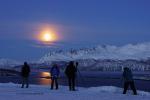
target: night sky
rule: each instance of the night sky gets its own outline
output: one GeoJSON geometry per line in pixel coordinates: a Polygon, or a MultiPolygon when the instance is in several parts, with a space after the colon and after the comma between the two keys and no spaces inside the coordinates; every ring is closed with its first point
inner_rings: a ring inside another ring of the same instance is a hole
{"type": "Polygon", "coordinates": [[[36,60],[45,54],[51,49],[60,49],[84,47],[85,46],[92,45],[94,46],[99,44],[122,45],[133,43],[133,44],[145,42],[150,42],[150,0],[0,0],[0,58],[7,58],[21,60],[36,60]],[[48,26],[55,29],[60,39],[56,41],[51,45],[43,45],[33,36],[38,34],[41,27],[45,27],[43,26],[48,26]]]}

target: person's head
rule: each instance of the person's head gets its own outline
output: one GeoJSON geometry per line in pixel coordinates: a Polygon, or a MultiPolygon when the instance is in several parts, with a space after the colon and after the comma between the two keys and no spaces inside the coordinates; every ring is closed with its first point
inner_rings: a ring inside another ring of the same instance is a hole
{"type": "Polygon", "coordinates": [[[70,66],[73,66],[74,64],[73,60],[72,62],[71,60],[69,63],[70,66]]]}
{"type": "Polygon", "coordinates": [[[24,65],[27,65],[27,62],[24,62],[24,65]]]}
{"type": "Polygon", "coordinates": [[[58,67],[58,65],[57,64],[53,64],[53,67],[58,67]]]}
{"type": "Polygon", "coordinates": [[[130,69],[128,67],[124,67],[124,71],[129,71],[130,69]]]}

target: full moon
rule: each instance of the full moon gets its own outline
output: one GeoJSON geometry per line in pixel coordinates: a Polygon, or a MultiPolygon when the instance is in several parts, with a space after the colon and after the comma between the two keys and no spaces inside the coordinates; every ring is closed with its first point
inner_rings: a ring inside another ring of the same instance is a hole
{"type": "Polygon", "coordinates": [[[43,36],[43,40],[49,42],[47,41],[52,41],[52,37],[53,38],[51,34],[49,33],[44,33],[43,36]]]}
{"type": "Polygon", "coordinates": [[[43,30],[37,35],[37,39],[42,42],[44,43],[57,41],[58,40],[58,36],[55,31],[49,30],[43,30]]]}

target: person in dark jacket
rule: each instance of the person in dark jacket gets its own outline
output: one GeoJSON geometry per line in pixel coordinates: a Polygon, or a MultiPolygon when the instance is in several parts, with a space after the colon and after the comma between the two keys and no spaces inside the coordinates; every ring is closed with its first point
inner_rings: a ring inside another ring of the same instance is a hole
{"type": "Polygon", "coordinates": [[[51,75],[51,81],[52,79],[51,88],[52,90],[55,82],[56,89],[57,91],[58,87],[58,79],[60,72],[59,68],[58,68],[57,64],[54,64],[50,71],[51,75]]]}
{"type": "Polygon", "coordinates": [[[75,91],[75,81],[77,69],[75,66],[73,61],[71,61],[67,67],[65,71],[66,77],[67,75],[69,86],[69,90],[71,91],[75,91]]]}
{"type": "Polygon", "coordinates": [[[123,94],[126,94],[126,92],[129,86],[130,86],[133,91],[134,95],[137,95],[137,93],[134,83],[133,76],[131,70],[127,67],[125,67],[124,70],[123,74],[124,84],[124,89],[123,94]]]}
{"type": "Polygon", "coordinates": [[[29,86],[28,77],[29,79],[30,70],[30,66],[26,63],[28,62],[24,62],[24,64],[21,70],[22,82],[22,87],[20,88],[24,88],[25,83],[26,84],[26,88],[30,87],[29,86]]]}

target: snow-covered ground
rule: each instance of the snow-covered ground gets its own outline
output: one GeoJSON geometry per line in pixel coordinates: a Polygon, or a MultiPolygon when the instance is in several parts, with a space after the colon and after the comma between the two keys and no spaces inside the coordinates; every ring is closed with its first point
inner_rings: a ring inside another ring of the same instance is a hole
{"type": "Polygon", "coordinates": [[[138,95],[132,95],[132,91],[129,91],[128,94],[124,95],[122,93],[122,89],[117,87],[109,86],[96,87],[86,88],[79,88],[78,86],[78,91],[68,91],[68,87],[64,86],[60,86],[60,89],[58,90],[50,90],[50,86],[49,86],[31,85],[30,88],[26,89],[27,88],[22,89],[19,84],[7,83],[1,83],[0,86],[0,100],[149,100],[150,97],[150,93],[148,92],[138,91],[138,95]]]}

